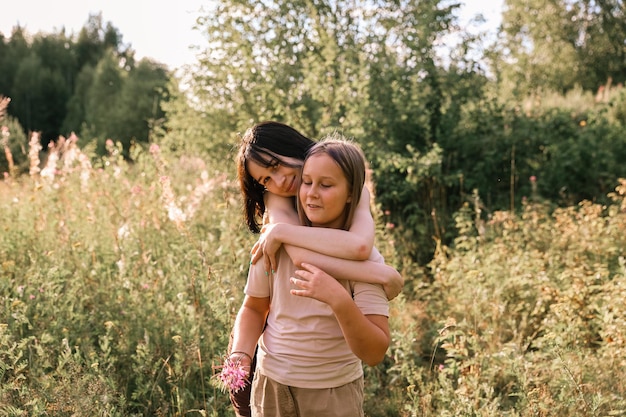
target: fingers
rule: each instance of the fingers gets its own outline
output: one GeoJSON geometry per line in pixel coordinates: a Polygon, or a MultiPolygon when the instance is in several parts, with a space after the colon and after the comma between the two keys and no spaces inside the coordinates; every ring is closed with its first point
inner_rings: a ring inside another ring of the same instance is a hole
{"type": "Polygon", "coordinates": [[[277,263],[275,254],[270,254],[272,255],[268,255],[270,265],[272,272],[276,271],[277,267],[277,263]]]}
{"type": "Polygon", "coordinates": [[[313,265],[306,263],[302,263],[301,266],[302,269],[307,271],[311,273],[313,273],[321,271],[321,270],[313,265]]]}
{"type": "Polygon", "coordinates": [[[310,295],[310,290],[307,285],[307,283],[305,280],[299,279],[295,277],[291,277],[290,282],[294,285],[298,287],[298,289],[291,289],[290,292],[292,295],[309,297],[310,295]]]}
{"type": "Polygon", "coordinates": [[[271,271],[273,272],[274,271],[272,268],[271,263],[268,256],[264,256],[264,267],[267,274],[271,271]]]}
{"type": "Polygon", "coordinates": [[[253,252],[252,255],[251,264],[255,264],[263,255],[263,252],[261,251],[255,251],[257,252],[253,252]]]}

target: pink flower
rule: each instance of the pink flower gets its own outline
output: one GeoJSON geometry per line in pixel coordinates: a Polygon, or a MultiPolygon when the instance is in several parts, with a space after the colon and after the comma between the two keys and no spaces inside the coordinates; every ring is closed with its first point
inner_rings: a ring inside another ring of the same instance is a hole
{"type": "Polygon", "coordinates": [[[243,389],[247,385],[249,372],[244,367],[238,359],[234,361],[229,358],[226,358],[223,365],[221,366],[221,370],[217,377],[218,382],[224,390],[228,390],[235,393],[243,389]]]}
{"type": "Polygon", "coordinates": [[[537,181],[537,177],[533,175],[533,176],[530,177],[530,181],[533,183],[537,181]]]}

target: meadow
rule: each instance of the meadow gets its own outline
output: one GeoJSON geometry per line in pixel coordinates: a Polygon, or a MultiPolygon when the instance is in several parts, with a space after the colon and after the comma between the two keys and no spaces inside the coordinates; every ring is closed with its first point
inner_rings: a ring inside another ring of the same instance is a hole
{"type": "MultiPolygon", "coordinates": [[[[79,148],[75,137],[57,143],[44,162],[31,148],[29,175],[6,174],[0,184],[0,416],[232,416],[228,396],[217,387],[214,376],[226,350],[230,329],[241,299],[254,238],[242,223],[240,199],[233,169],[225,173],[196,156],[173,157],[156,146],[132,149],[132,165],[122,159],[120,145],[107,141],[107,156],[98,158],[79,148]]],[[[378,244],[389,263],[401,265],[406,284],[403,293],[392,301],[392,343],[384,363],[366,370],[366,415],[370,417],[395,416],[626,416],[626,179],[622,179],[611,193],[609,205],[586,202],[557,210],[531,195],[516,212],[481,213],[479,205],[466,204],[456,214],[457,236],[452,245],[439,244],[429,264],[398,262],[394,227],[378,219],[378,244]]]]}

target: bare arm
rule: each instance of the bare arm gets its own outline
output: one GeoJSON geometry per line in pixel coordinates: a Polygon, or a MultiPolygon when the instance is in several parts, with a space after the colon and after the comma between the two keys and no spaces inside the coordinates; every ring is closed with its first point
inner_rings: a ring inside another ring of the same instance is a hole
{"type": "Polygon", "coordinates": [[[258,340],[262,333],[270,304],[269,297],[265,298],[261,298],[246,296],[236,318],[233,330],[233,339],[231,347],[231,352],[242,352],[248,355],[247,359],[244,355],[241,359],[244,366],[250,366],[250,358],[254,356],[255,351],[258,340]]]}
{"type": "Polygon", "coordinates": [[[296,215],[296,223],[291,222],[289,217],[285,216],[284,211],[270,212],[269,219],[270,223],[275,225],[272,231],[272,238],[279,242],[301,247],[324,254],[347,259],[360,260],[367,260],[374,245],[375,227],[369,206],[370,202],[370,195],[368,190],[365,186],[356,211],[354,219],[349,231],[325,228],[312,228],[300,225],[299,220],[296,215]]]}
{"type": "Polygon", "coordinates": [[[382,263],[371,261],[381,256],[377,249],[373,248],[369,261],[355,261],[336,258],[301,248],[289,245],[285,245],[285,249],[295,265],[299,267],[304,263],[313,264],[325,271],[330,275],[338,279],[343,279],[352,281],[365,282],[382,285],[389,300],[395,298],[401,291],[404,283],[404,279],[397,270],[390,266],[382,263]]]}
{"type": "Polygon", "coordinates": [[[291,278],[292,282],[301,289],[291,291],[294,295],[310,297],[326,303],[331,307],[338,321],[344,336],[353,353],[368,365],[374,366],[382,361],[390,343],[390,335],[387,317],[379,315],[364,315],[353,300],[351,294],[331,276],[313,265],[303,264],[301,270],[296,271],[297,277],[291,278]]]}
{"type": "Polygon", "coordinates": [[[338,258],[357,260],[367,260],[373,247],[375,235],[375,225],[369,208],[370,200],[370,192],[365,186],[349,231],[326,228],[313,228],[300,225],[299,219],[293,207],[292,200],[270,194],[266,197],[267,217],[267,222],[262,231],[262,235],[252,251],[252,258],[253,264],[265,254],[266,270],[275,270],[276,266],[275,255],[281,244],[289,244],[338,258]]]}

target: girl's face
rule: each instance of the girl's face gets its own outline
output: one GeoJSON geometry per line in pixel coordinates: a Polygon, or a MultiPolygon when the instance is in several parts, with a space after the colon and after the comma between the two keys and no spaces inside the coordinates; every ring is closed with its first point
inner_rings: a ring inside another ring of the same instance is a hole
{"type": "Polygon", "coordinates": [[[246,167],[248,172],[257,182],[265,187],[267,191],[273,194],[284,197],[292,197],[296,196],[298,190],[300,179],[300,168],[303,162],[296,158],[281,156],[280,160],[275,158],[268,161],[268,166],[264,166],[252,160],[246,161],[246,167]],[[293,167],[288,165],[294,165],[293,167]]]}
{"type": "Polygon", "coordinates": [[[302,208],[307,217],[314,227],[342,228],[347,214],[346,205],[351,202],[351,195],[348,182],[340,167],[328,154],[321,153],[310,156],[303,167],[302,176],[302,183],[299,190],[299,197],[302,208]]]}

